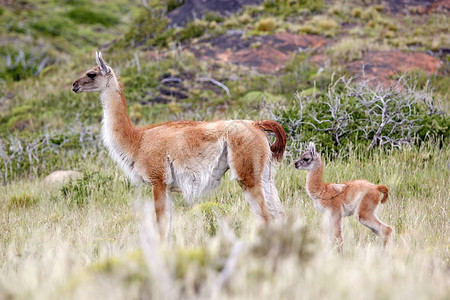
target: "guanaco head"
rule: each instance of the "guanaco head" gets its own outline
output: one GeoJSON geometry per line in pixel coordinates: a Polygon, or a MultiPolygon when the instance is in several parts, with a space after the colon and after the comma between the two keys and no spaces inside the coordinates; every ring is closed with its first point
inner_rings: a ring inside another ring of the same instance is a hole
{"type": "Polygon", "coordinates": [[[309,170],[313,169],[317,166],[320,165],[320,157],[318,153],[316,151],[314,142],[310,142],[307,151],[302,154],[300,158],[300,159],[295,162],[295,168],[298,169],[309,170]]]}
{"type": "Polygon", "coordinates": [[[73,84],[72,90],[76,93],[87,92],[100,92],[104,90],[108,87],[109,82],[114,75],[112,69],[107,65],[102,56],[100,52],[96,52],[96,58],[97,66],[90,69],[82,76],[76,80],[73,84]]]}

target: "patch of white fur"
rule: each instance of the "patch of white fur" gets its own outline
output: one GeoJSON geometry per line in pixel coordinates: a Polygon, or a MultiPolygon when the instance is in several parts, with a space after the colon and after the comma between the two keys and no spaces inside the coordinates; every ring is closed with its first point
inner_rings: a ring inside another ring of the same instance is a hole
{"type": "Polygon", "coordinates": [[[267,207],[269,212],[274,219],[284,218],[285,216],[281,202],[279,198],[278,192],[275,186],[273,176],[274,171],[271,164],[270,160],[265,163],[263,176],[262,181],[263,192],[267,207]]]}
{"type": "Polygon", "coordinates": [[[137,184],[141,182],[141,178],[136,171],[131,168],[132,160],[130,156],[121,146],[115,139],[113,131],[113,124],[114,120],[111,113],[109,113],[111,103],[108,101],[117,101],[112,97],[111,93],[116,93],[109,89],[100,94],[101,99],[104,110],[102,125],[102,137],[104,144],[107,148],[112,158],[121,168],[129,179],[132,184],[137,184]]]}
{"type": "Polygon", "coordinates": [[[321,213],[323,213],[325,209],[321,204],[320,201],[321,201],[320,197],[317,197],[311,193],[310,192],[308,188],[306,188],[306,191],[308,195],[313,201],[314,207],[321,213]]]}
{"type": "Polygon", "coordinates": [[[226,144],[224,140],[219,140],[218,142],[210,144],[206,150],[202,153],[202,157],[196,157],[188,160],[180,161],[174,160],[168,157],[168,166],[171,175],[166,177],[166,182],[170,187],[172,189],[180,189],[187,203],[192,203],[194,199],[197,199],[215,190],[220,185],[223,174],[229,169],[226,144]]]}
{"type": "Polygon", "coordinates": [[[343,216],[349,216],[354,214],[354,212],[358,210],[362,200],[366,194],[366,192],[364,191],[361,191],[357,192],[352,201],[349,202],[349,204],[342,204],[343,212],[343,216]]]}
{"type": "Polygon", "coordinates": [[[340,193],[344,192],[344,191],[347,186],[348,185],[342,184],[332,184],[333,189],[338,193],[340,194],[340,193]]]}
{"type": "MultiPolygon", "coordinates": [[[[246,200],[249,204],[252,212],[257,216],[262,216],[262,212],[260,207],[254,199],[251,194],[248,190],[244,190],[243,192],[246,200]]],[[[261,219],[262,221],[262,218],[261,219]]]]}

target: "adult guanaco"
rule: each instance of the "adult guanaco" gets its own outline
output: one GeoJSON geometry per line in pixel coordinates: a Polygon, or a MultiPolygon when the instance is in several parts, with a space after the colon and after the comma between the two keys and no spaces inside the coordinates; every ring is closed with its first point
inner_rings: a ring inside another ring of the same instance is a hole
{"type": "Polygon", "coordinates": [[[267,222],[271,219],[285,216],[273,179],[273,161],[282,159],[286,144],[286,135],[282,127],[276,122],[268,120],[251,121],[247,120],[224,120],[207,122],[199,121],[179,121],[163,123],[139,128],[133,126],[127,113],[127,102],[123,94],[123,87],[113,70],[103,59],[101,53],[96,53],[97,64],[74,82],[72,89],[75,93],[88,92],[99,92],[103,110],[102,133],[103,141],[113,159],[118,163],[132,183],[144,183],[152,185],[155,211],[161,234],[165,231],[167,219],[165,215],[167,202],[171,200],[171,191],[180,191],[188,202],[204,195],[218,187],[225,172],[230,169],[234,178],[238,180],[242,187],[246,198],[250,204],[253,212],[267,222]],[[271,146],[264,131],[272,131],[276,137],[275,141],[271,146]]]}
{"type": "Polygon", "coordinates": [[[321,212],[325,212],[331,217],[330,222],[330,233],[337,245],[339,250],[342,251],[343,242],[342,233],[342,218],[354,214],[360,223],[366,226],[382,239],[383,245],[387,244],[392,231],[391,227],[381,222],[376,215],[376,210],[380,202],[383,203],[387,202],[389,190],[385,185],[376,185],[365,180],[356,180],[345,182],[341,184],[331,183],[324,183],[322,178],[324,166],[320,155],[316,150],[314,143],[310,143],[307,151],[302,154],[299,160],[295,162],[296,169],[308,170],[306,182],[306,190],[310,198],[312,198],[315,207],[321,212]]]}

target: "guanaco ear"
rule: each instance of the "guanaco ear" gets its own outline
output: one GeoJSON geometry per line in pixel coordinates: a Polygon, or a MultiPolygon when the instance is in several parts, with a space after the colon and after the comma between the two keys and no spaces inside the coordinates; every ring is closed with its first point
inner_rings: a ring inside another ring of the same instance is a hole
{"type": "Polygon", "coordinates": [[[96,50],[96,61],[99,67],[100,67],[100,72],[101,70],[102,75],[105,75],[109,73],[110,72],[110,68],[107,65],[102,56],[101,52],[97,52],[96,50]]]}
{"type": "Polygon", "coordinates": [[[316,155],[316,151],[314,142],[310,142],[309,145],[309,149],[312,155],[314,156],[316,155]]]}

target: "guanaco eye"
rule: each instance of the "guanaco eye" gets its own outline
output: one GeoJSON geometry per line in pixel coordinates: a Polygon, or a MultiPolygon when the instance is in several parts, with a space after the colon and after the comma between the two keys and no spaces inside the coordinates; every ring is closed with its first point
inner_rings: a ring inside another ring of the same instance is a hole
{"type": "Polygon", "coordinates": [[[97,74],[95,73],[88,73],[87,76],[92,79],[94,79],[95,78],[97,74]]]}
{"type": "Polygon", "coordinates": [[[303,161],[307,162],[310,161],[310,158],[305,158],[307,157],[303,158],[303,161]]]}

